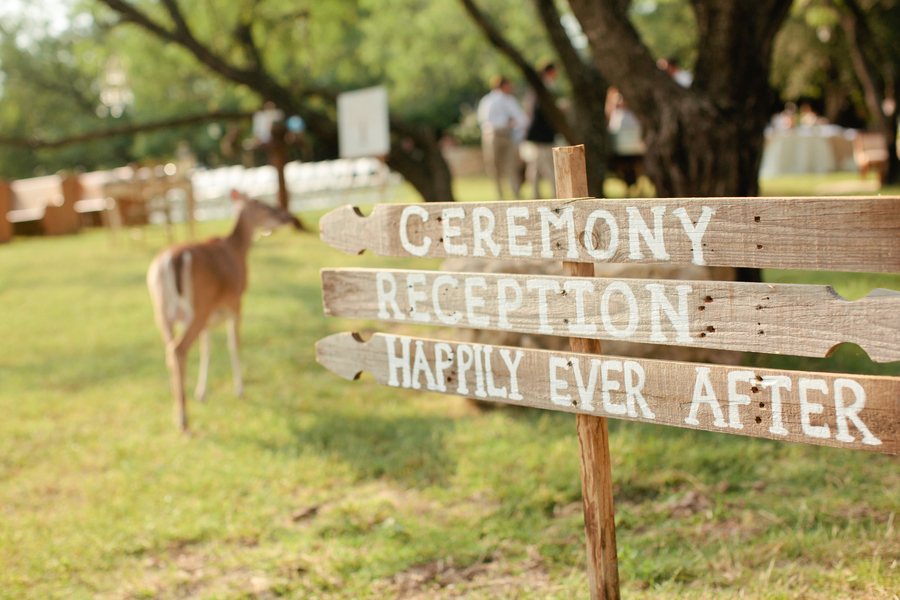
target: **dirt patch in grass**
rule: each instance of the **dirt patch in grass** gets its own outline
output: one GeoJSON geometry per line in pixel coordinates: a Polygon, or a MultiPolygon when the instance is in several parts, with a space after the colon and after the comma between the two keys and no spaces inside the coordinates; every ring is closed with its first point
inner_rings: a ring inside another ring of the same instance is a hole
{"type": "Polygon", "coordinates": [[[457,564],[452,557],[414,566],[374,584],[373,589],[382,596],[396,598],[400,600],[446,600],[466,598],[475,593],[481,598],[511,598],[524,591],[532,593],[551,590],[554,586],[538,550],[529,546],[525,560],[509,561],[500,552],[482,557],[468,565],[457,564]]]}

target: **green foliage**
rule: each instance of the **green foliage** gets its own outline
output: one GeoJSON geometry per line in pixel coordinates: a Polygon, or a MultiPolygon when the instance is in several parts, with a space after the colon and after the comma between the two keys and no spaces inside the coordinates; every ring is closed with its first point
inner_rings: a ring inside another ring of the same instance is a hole
{"type": "MultiPolygon", "coordinates": [[[[853,67],[847,37],[841,27],[840,4],[824,0],[795,0],[791,13],[776,38],[770,79],[774,88],[778,89],[783,100],[821,99],[825,110],[833,118],[847,114],[865,115],[868,111],[858,79],[853,67]]],[[[863,40],[867,45],[878,49],[878,55],[871,58],[880,71],[872,73],[876,86],[880,86],[890,98],[894,92],[887,88],[894,85],[894,72],[900,63],[900,45],[896,33],[900,24],[900,6],[895,2],[862,2],[861,6],[864,12],[866,23],[874,38],[863,40]]],[[[850,120],[860,121],[858,117],[850,120]]]]}
{"type": "Polygon", "coordinates": [[[696,59],[696,20],[692,9],[688,0],[643,0],[631,3],[629,14],[632,22],[655,58],[676,58],[683,69],[692,70],[696,59]]]}

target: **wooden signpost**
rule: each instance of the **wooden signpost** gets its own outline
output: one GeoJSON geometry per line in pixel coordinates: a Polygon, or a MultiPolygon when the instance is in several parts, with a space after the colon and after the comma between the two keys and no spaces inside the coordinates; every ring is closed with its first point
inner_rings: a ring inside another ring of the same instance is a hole
{"type": "Polygon", "coordinates": [[[359,253],[369,248],[384,256],[460,256],[563,261],[564,277],[367,269],[322,269],[325,314],[399,322],[569,336],[571,352],[556,352],[376,334],[367,343],[353,333],[335,334],[317,343],[317,359],[324,367],[349,380],[369,371],[380,384],[575,413],[579,442],[591,598],[620,598],[606,417],[773,439],[900,454],[900,378],[799,372],[662,361],[601,355],[600,339],[825,357],[840,343],[855,342],[877,362],[900,361],[900,291],[876,290],[860,301],[847,301],[826,286],[594,278],[593,262],[691,263],[705,265],[900,273],[900,197],[768,199],[733,198],[595,201],[586,197],[583,147],[555,149],[558,201],[377,206],[368,218],[349,206],[331,212],[320,220],[321,239],[346,252],[359,253]]]}

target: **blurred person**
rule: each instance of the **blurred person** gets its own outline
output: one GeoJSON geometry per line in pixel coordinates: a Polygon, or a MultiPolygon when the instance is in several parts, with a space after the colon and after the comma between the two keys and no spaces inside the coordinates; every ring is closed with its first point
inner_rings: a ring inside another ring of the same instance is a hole
{"type": "MultiPolygon", "coordinates": [[[[527,102],[529,115],[531,120],[525,136],[525,140],[522,144],[522,156],[526,163],[525,177],[529,184],[533,186],[533,197],[537,199],[541,198],[540,189],[540,181],[542,177],[550,181],[551,197],[556,197],[555,177],[552,148],[557,132],[547,118],[539,105],[536,92],[532,89],[527,102]]],[[[548,62],[538,69],[544,85],[551,91],[558,78],[558,70],[552,62],[548,62]]]]}
{"type": "Polygon", "coordinates": [[[681,87],[687,88],[691,87],[693,79],[692,73],[680,68],[677,58],[672,57],[670,58],[661,59],[657,62],[657,66],[668,73],[681,87]]]}
{"type": "Polygon", "coordinates": [[[813,127],[819,125],[827,125],[828,123],[827,119],[818,115],[809,102],[805,102],[800,105],[799,112],[799,124],[805,127],[813,127]]]}
{"type": "Polygon", "coordinates": [[[615,87],[609,87],[607,101],[608,129],[611,135],[613,155],[622,156],[632,156],[643,155],[645,148],[642,136],[642,128],[635,114],[629,109],[625,100],[615,87]]]}
{"type": "Polygon", "coordinates": [[[486,170],[495,181],[499,200],[505,200],[502,181],[506,177],[511,188],[512,198],[518,199],[523,177],[519,168],[520,161],[516,138],[517,130],[522,130],[528,125],[528,118],[512,94],[512,83],[504,77],[496,76],[492,80],[492,91],[479,102],[477,116],[482,133],[482,145],[486,170]]]}

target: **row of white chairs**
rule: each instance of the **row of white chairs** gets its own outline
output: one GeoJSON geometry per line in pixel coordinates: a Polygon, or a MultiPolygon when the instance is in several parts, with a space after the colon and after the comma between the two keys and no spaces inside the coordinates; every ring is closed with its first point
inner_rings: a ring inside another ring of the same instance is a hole
{"type": "MultiPolygon", "coordinates": [[[[289,195],[289,206],[292,211],[314,210],[352,201],[362,203],[381,201],[389,201],[393,188],[402,180],[377,159],[360,158],[356,159],[342,159],[306,163],[290,162],[285,167],[285,180],[289,195]]],[[[226,218],[231,214],[230,193],[235,189],[255,198],[272,201],[277,197],[278,187],[277,170],[272,166],[245,168],[239,165],[220,168],[194,171],[191,178],[196,210],[195,215],[198,220],[210,220],[226,218]]]]}

